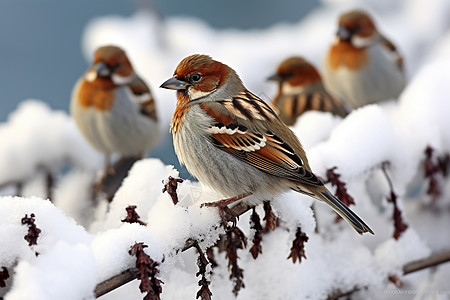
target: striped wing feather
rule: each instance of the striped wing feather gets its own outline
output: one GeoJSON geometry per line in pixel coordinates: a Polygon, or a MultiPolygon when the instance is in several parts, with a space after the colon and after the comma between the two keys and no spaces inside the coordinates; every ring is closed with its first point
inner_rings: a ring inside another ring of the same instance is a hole
{"type": "Polygon", "coordinates": [[[315,185],[322,186],[323,184],[314,174],[305,168],[302,159],[297,155],[292,147],[282,139],[271,131],[266,127],[260,130],[254,128],[250,129],[241,124],[253,119],[261,120],[260,124],[267,124],[275,119],[279,122],[273,110],[264,102],[252,94],[257,101],[247,98],[240,100],[235,97],[230,101],[238,101],[238,105],[229,106],[230,100],[220,102],[227,110],[229,114],[225,115],[206,103],[201,104],[202,109],[216,121],[208,130],[212,141],[215,146],[239,159],[244,162],[272,175],[311,185],[315,185]],[[265,114],[256,114],[262,110],[265,114]]]}

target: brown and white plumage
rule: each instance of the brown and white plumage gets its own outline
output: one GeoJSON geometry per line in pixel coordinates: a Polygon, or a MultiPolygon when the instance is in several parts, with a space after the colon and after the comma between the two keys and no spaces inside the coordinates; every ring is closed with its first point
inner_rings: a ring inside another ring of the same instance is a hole
{"type": "Polygon", "coordinates": [[[328,112],[344,117],[348,114],[351,109],[350,107],[327,92],[323,85],[321,77],[315,67],[302,57],[294,56],[286,59],[280,63],[275,74],[269,77],[269,80],[274,80],[278,82],[279,88],[277,96],[272,100],[271,104],[283,122],[290,126],[295,124],[298,117],[305,112],[312,110],[328,112]]]}
{"type": "Polygon", "coordinates": [[[325,84],[329,91],[340,98],[347,100],[356,108],[369,104],[391,99],[395,99],[399,96],[405,85],[405,78],[403,70],[403,60],[395,45],[391,42],[378,31],[371,17],[364,11],[354,10],[341,15],[338,22],[338,30],[326,58],[323,75],[325,84]]]}
{"type": "Polygon", "coordinates": [[[182,60],[174,72],[174,76],[162,84],[161,87],[177,90],[177,104],[171,125],[175,151],[181,163],[185,164],[190,173],[202,182],[229,197],[253,194],[256,201],[261,201],[290,189],[307,194],[330,205],[360,233],[372,232],[368,226],[329,192],[320,180],[312,173],[305,153],[295,134],[282,122],[270,106],[246,89],[233,69],[205,55],[192,55],[182,60]]]}
{"type": "Polygon", "coordinates": [[[92,146],[107,156],[113,153],[117,153],[123,156],[143,156],[157,141],[159,136],[155,103],[149,88],[145,83],[134,71],[124,51],[118,47],[112,46],[104,46],[96,50],[93,63],[86,73],[80,78],[73,90],[71,104],[71,113],[78,127],[84,136],[92,146]]]}

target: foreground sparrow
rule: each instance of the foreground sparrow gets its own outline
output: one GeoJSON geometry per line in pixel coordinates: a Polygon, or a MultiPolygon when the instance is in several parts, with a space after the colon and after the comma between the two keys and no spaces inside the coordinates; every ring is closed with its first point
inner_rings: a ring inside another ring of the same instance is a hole
{"type": "Polygon", "coordinates": [[[142,157],[156,142],[158,138],[158,129],[155,103],[148,87],[143,80],[136,75],[129,60],[123,50],[114,46],[105,46],[97,49],[94,55],[94,60],[92,65],[76,84],[73,91],[71,103],[71,113],[77,125],[84,136],[93,147],[105,154],[105,169],[109,170],[109,158],[111,153],[118,153],[125,157],[132,156],[142,157]]]}
{"type": "Polygon", "coordinates": [[[330,48],[326,58],[324,70],[324,80],[327,87],[331,92],[340,98],[348,101],[356,108],[372,103],[397,98],[405,86],[405,80],[403,70],[403,60],[393,43],[378,32],[372,19],[367,13],[360,11],[352,11],[339,16],[339,27],[333,43],[330,48]]]}
{"type": "Polygon", "coordinates": [[[313,110],[328,112],[344,117],[347,115],[351,108],[345,106],[345,104],[330,95],[324,88],[321,77],[316,68],[303,58],[295,56],[286,59],[279,65],[276,73],[267,79],[279,82],[279,88],[278,95],[272,100],[271,104],[281,119],[285,124],[290,126],[294,124],[299,116],[306,111],[313,110]]]}
{"type": "Polygon", "coordinates": [[[234,70],[206,55],[192,55],[182,60],[177,67],[173,77],[164,82],[160,87],[177,90],[177,103],[171,124],[175,151],[181,163],[186,165],[189,172],[205,184],[231,199],[240,199],[253,194],[254,205],[275,195],[292,189],[323,201],[329,205],[361,234],[372,230],[354,213],[339,200],[332,195],[324,185],[311,171],[304,151],[299,141],[292,131],[286,126],[266,103],[246,89],[234,70]]]}

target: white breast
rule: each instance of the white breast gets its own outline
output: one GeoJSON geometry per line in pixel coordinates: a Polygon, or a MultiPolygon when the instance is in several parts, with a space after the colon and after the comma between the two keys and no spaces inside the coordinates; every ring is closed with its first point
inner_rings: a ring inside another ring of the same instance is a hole
{"type": "Polygon", "coordinates": [[[125,156],[146,154],[144,153],[157,142],[159,134],[157,123],[146,116],[141,114],[139,105],[134,100],[133,95],[127,87],[122,87],[115,90],[115,100],[111,109],[104,111],[97,110],[93,107],[85,108],[80,106],[77,101],[73,100],[71,106],[71,112],[80,130],[89,142],[98,150],[104,153],[118,153],[125,156]]]}
{"type": "Polygon", "coordinates": [[[378,43],[369,48],[369,60],[365,67],[355,71],[342,66],[335,70],[325,66],[324,73],[324,80],[327,87],[331,92],[339,97],[348,101],[356,108],[368,104],[398,98],[405,85],[405,81],[404,74],[397,65],[392,54],[378,43]]]}

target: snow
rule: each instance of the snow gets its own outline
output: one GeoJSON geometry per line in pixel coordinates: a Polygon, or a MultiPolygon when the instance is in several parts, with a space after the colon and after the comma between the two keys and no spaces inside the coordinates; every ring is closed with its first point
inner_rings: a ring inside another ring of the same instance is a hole
{"type": "Polygon", "coordinates": [[[21,261],[15,269],[15,278],[11,292],[5,296],[4,300],[27,299],[80,299],[80,295],[85,299],[92,298],[95,285],[95,277],[94,258],[88,246],[83,244],[71,245],[63,241],[58,241],[55,246],[39,256],[33,264],[27,261],[21,261]],[[48,288],[53,286],[58,286],[57,289],[48,288]]]}
{"type": "MultiPolygon", "coordinates": [[[[248,249],[238,250],[239,265],[244,271],[245,287],[235,299],[322,299],[335,292],[361,288],[353,295],[355,299],[399,299],[392,291],[405,292],[409,289],[419,292],[435,291],[428,299],[448,289],[449,265],[438,266],[434,273],[429,270],[403,276],[400,269],[407,263],[450,248],[445,230],[449,227],[450,181],[440,176],[438,180],[443,193],[432,208],[423,205],[430,202],[423,176],[424,149],[430,144],[438,155],[450,152],[449,94],[450,62],[450,24],[447,18],[450,7],[447,1],[388,1],[324,0],[321,7],[296,24],[277,24],[264,30],[215,30],[200,20],[185,17],[169,18],[163,22],[150,12],[140,12],[130,17],[107,16],[93,20],[86,27],[82,45],[88,61],[98,45],[117,44],[125,49],[138,73],[149,82],[156,100],[162,130],[166,131],[175,106],[175,93],[156,88],[172,74],[179,61],[188,54],[207,53],[236,69],[247,87],[266,101],[276,94],[276,86],[265,81],[283,58],[294,54],[303,55],[320,69],[340,12],[356,6],[363,7],[374,14],[376,22],[387,36],[397,43],[405,58],[409,82],[399,99],[380,105],[370,105],[356,110],[344,119],[320,112],[309,112],[303,115],[292,128],[304,145],[312,168],[317,175],[325,178],[326,170],[335,166],[357,204],[351,207],[374,231],[375,235],[358,236],[345,222],[334,223],[335,214],[326,206],[306,196],[291,192],[275,197],[271,203],[275,214],[282,219],[280,228],[263,235],[262,245],[263,253],[255,261],[248,251],[254,232],[248,224],[249,214],[242,215],[238,224],[248,238],[248,249]],[[409,227],[398,240],[393,239],[392,204],[385,200],[391,190],[380,167],[385,160],[390,162],[388,169],[402,214],[409,227]],[[305,246],[306,258],[299,264],[287,259],[298,226],[310,237],[305,246]],[[405,290],[397,289],[387,278],[395,274],[403,281],[405,290]]],[[[0,139],[4,142],[0,148],[0,202],[0,266],[14,270],[13,279],[7,281],[8,287],[0,290],[0,297],[7,299],[92,299],[95,285],[135,265],[135,259],[127,253],[134,242],[143,242],[148,246],[144,251],[160,264],[160,279],[164,281],[162,299],[193,299],[198,289],[195,250],[181,251],[187,240],[197,240],[202,250],[213,245],[225,231],[218,224],[220,219],[216,209],[201,207],[201,203],[222,199],[220,195],[195,181],[186,180],[178,185],[179,204],[174,205],[169,195],[161,191],[169,176],[178,177],[178,171],[154,157],[136,162],[111,202],[91,200],[92,183],[102,166],[102,157],[85,142],[67,113],[54,110],[39,100],[26,100],[21,103],[4,124],[0,124],[0,139]],[[36,245],[29,247],[24,237],[28,230],[21,222],[21,218],[35,213],[36,226],[42,230],[36,245]],[[129,205],[134,205],[145,225],[122,223],[129,205]],[[53,174],[55,182],[51,202],[47,200],[46,175],[53,174]],[[22,197],[6,196],[16,191],[3,184],[23,182],[22,197]]],[[[225,255],[215,249],[215,256],[219,266],[208,275],[214,299],[230,299],[234,297],[225,255]]],[[[135,281],[105,295],[102,299],[142,299],[135,281]]],[[[259,206],[256,211],[263,217],[263,209],[259,206]]]]}
{"type": "Polygon", "coordinates": [[[37,170],[56,171],[66,163],[70,163],[80,168],[93,170],[99,166],[99,155],[86,142],[78,131],[72,119],[64,111],[53,111],[43,102],[36,100],[26,100],[19,105],[16,111],[10,114],[8,121],[0,126],[0,140],[7,141],[0,149],[0,183],[25,181],[34,175],[37,170]]]}

